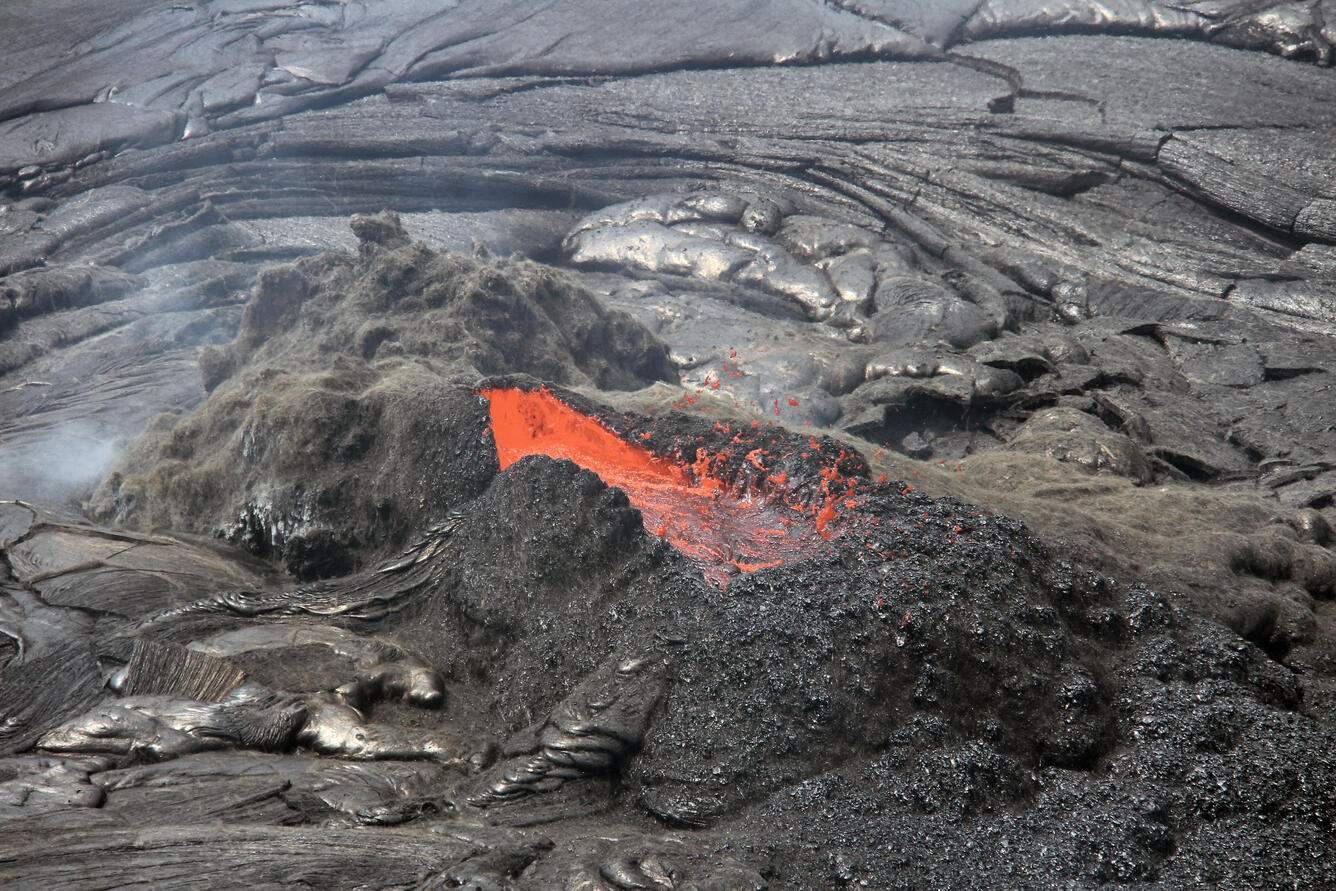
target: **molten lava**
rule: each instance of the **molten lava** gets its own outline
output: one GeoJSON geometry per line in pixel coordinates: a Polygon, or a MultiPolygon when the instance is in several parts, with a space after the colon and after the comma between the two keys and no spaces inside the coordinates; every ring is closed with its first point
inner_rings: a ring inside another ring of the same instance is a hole
{"type": "MultiPolygon", "coordinates": [[[[722,585],[737,571],[751,572],[811,553],[814,546],[832,534],[826,528],[835,511],[834,499],[826,497],[821,507],[808,509],[787,500],[783,474],[771,478],[772,490],[738,494],[708,471],[710,458],[702,452],[694,465],[686,465],[656,456],[644,448],[626,442],[595,420],[565,405],[546,390],[491,389],[480,392],[489,400],[492,429],[502,470],[525,456],[539,454],[570,461],[598,475],[606,484],[620,488],[641,512],[645,527],[703,565],[707,579],[722,585]]],[[[822,491],[828,494],[830,478],[826,478],[822,491]]]]}

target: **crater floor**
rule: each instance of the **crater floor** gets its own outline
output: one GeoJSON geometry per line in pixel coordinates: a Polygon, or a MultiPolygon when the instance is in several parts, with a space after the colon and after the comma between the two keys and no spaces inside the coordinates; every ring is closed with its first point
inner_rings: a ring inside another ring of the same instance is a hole
{"type": "Polygon", "coordinates": [[[1336,368],[1336,98],[1330,65],[1336,4],[1076,1],[461,2],[62,2],[0,9],[0,769],[0,876],[15,887],[628,889],[939,888],[1318,888],[1336,885],[1336,625],[1336,427],[1331,380],[1336,368]]]}

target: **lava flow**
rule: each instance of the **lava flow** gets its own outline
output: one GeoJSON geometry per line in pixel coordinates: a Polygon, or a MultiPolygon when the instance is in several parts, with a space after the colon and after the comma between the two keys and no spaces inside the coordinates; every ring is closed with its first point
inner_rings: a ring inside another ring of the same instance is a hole
{"type": "Polygon", "coordinates": [[[546,390],[491,389],[480,392],[489,400],[493,435],[501,469],[526,456],[537,454],[569,460],[599,476],[607,484],[621,489],[641,514],[646,529],[664,539],[702,565],[707,579],[724,586],[731,575],[766,568],[811,553],[814,546],[832,534],[827,528],[833,509],[830,499],[817,510],[789,503],[783,490],[737,494],[724,482],[701,470],[706,460],[693,467],[659,457],[643,448],[626,442],[595,420],[565,405],[546,390]]]}

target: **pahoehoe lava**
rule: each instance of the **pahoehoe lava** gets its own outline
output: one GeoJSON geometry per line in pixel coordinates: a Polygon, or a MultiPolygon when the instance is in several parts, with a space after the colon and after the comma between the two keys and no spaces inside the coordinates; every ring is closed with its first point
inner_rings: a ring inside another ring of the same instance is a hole
{"type": "Polygon", "coordinates": [[[0,772],[0,884],[20,888],[431,888],[703,891],[830,888],[1336,888],[1336,401],[1336,96],[1330,63],[1336,3],[978,0],[304,2],[13,0],[0,11],[0,772]]]}

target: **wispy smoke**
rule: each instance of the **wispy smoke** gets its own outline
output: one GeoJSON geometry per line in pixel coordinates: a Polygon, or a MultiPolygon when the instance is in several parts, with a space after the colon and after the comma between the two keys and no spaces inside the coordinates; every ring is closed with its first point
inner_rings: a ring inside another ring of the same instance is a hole
{"type": "Polygon", "coordinates": [[[109,469],[119,450],[121,440],[93,422],[72,421],[54,427],[6,434],[0,432],[0,499],[18,499],[53,502],[77,497],[93,487],[109,469]]]}

